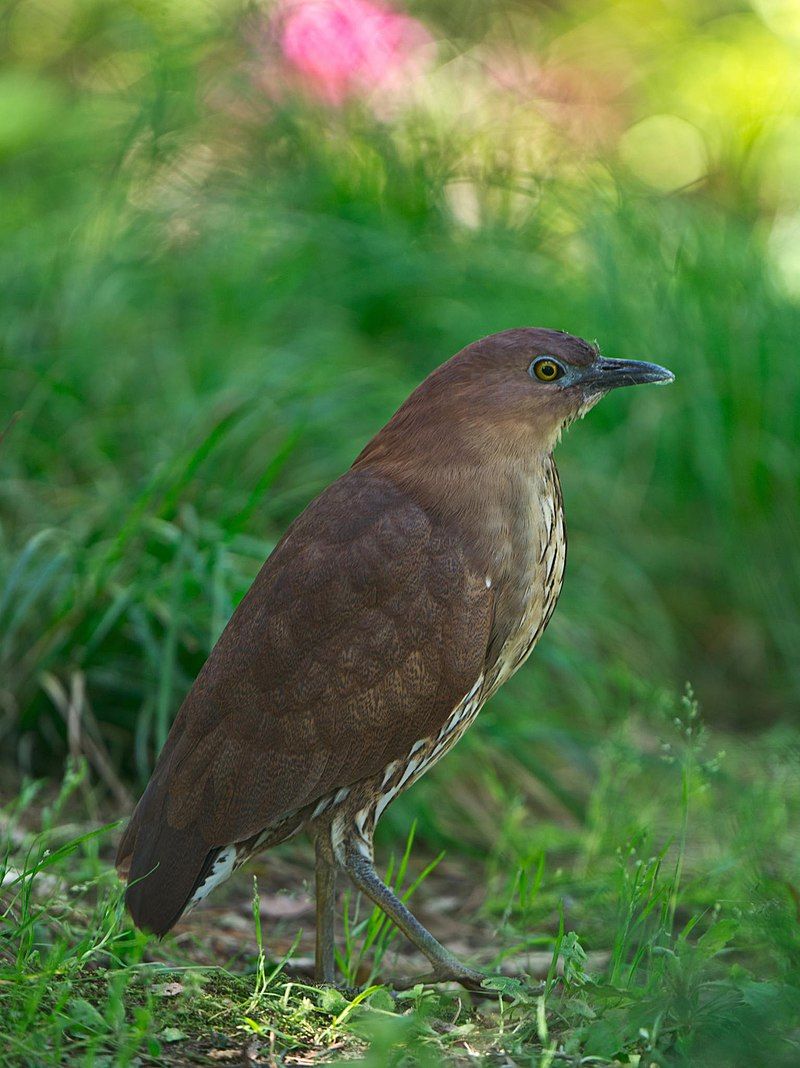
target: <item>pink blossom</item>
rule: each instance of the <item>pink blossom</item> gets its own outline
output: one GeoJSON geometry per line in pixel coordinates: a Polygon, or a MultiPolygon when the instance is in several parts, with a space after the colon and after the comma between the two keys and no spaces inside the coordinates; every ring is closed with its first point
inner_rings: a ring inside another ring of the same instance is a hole
{"type": "Polygon", "coordinates": [[[284,58],[311,92],[326,103],[337,106],[352,97],[370,95],[376,90],[398,89],[409,83],[425,66],[425,53],[432,37],[419,21],[370,0],[290,0],[279,9],[279,43],[284,58]]]}

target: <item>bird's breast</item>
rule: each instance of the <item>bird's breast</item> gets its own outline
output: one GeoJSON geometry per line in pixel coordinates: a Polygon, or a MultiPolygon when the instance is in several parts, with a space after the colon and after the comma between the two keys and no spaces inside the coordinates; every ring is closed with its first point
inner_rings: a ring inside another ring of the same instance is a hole
{"type": "Polygon", "coordinates": [[[566,558],[566,533],[560,484],[554,463],[549,457],[542,470],[537,472],[516,490],[514,504],[507,510],[505,537],[498,539],[497,576],[488,576],[495,591],[495,661],[487,666],[487,697],[491,694],[519,668],[533,649],[547,626],[561,591],[566,558]]]}

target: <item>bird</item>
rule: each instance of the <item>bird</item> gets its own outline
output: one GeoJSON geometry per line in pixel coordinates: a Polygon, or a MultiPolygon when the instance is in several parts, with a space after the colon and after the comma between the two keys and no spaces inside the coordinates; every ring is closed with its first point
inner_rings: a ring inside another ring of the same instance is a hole
{"type": "Polygon", "coordinates": [[[385,809],[450,750],[475,719],[483,705],[526,660],[550,621],[562,588],[567,544],[562,494],[553,451],[564,430],[614,388],[673,381],[674,375],[655,363],[602,356],[597,345],[559,330],[527,327],[496,333],[468,345],[425,378],[343,474],[310,503],[286,530],[231,617],[179,709],[150,779],[120,841],[116,864],[127,885],[125,901],[135,925],[160,937],[250,857],[306,830],[315,842],[317,981],[335,984],[335,898],[337,874],[344,873],[428,959],[432,970],[417,981],[456,982],[476,990],[486,973],[459,960],[426,929],[375,870],[374,829],[385,809]]]}

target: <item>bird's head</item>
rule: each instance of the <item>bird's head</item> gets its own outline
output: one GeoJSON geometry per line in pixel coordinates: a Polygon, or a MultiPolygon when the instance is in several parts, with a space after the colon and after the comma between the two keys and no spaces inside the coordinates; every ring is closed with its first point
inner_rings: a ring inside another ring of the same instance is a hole
{"type": "Polygon", "coordinates": [[[520,436],[535,434],[546,448],[552,447],[563,428],[582,416],[608,392],[621,386],[674,381],[672,372],[656,364],[642,361],[603,357],[596,345],[564,332],[539,328],[525,328],[505,331],[477,341],[460,352],[430,377],[443,376],[439,388],[452,389],[459,398],[459,408],[468,418],[471,411],[481,424],[502,427],[505,433],[514,426],[520,436]]]}
{"type": "Polygon", "coordinates": [[[449,464],[471,452],[481,463],[495,457],[549,453],[564,428],[591,409],[609,390],[628,385],[671,382],[675,376],[667,369],[649,362],[603,357],[596,345],[564,332],[540,328],[512,329],[483,338],[466,347],[428,376],[358,459],[365,462],[390,456],[401,465],[418,453],[449,464]]]}

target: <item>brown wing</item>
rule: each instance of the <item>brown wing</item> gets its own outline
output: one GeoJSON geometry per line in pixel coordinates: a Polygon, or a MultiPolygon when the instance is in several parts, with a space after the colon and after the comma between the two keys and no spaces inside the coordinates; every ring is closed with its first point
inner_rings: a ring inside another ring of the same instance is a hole
{"type": "Polygon", "coordinates": [[[119,847],[118,866],[129,870],[128,904],[137,923],[161,934],[178,919],[210,850],[246,839],[328,793],[380,771],[392,760],[404,756],[416,740],[434,734],[483,670],[491,621],[491,593],[452,534],[390,482],[364,470],[351,471],[313,502],[287,531],[234,614],[181,707],[151,779],[119,847]]]}

